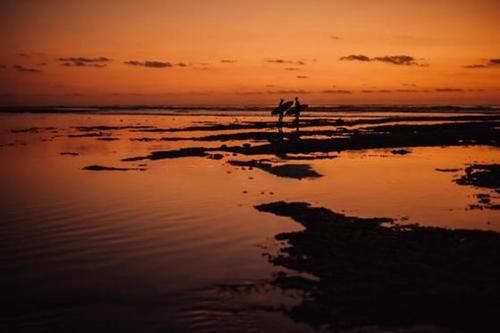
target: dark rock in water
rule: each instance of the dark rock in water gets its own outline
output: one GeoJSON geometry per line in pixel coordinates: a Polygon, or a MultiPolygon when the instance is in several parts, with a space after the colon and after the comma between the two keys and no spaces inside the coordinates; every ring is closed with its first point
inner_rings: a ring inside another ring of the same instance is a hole
{"type": "Polygon", "coordinates": [[[474,164],[465,168],[465,175],[455,181],[461,185],[470,185],[478,187],[488,188],[493,189],[500,193],[500,164],[474,164]]]}
{"type": "Polygon", "coordinates": [[[134,141],[147,142],[158,141],[158,139],[154,138],[143,137],[141,138],[130,138],[130,141],[134,141]]]}
{"type": "Polygon", "coordinates": [[[30,127],[32,128],[16,129],[12,129],[11,132],[14,133],[38,133],[40,130],[40,128],[34,127],[30,127]]]}
{"type": "Polygon", "coordinates": [[[99,138],[96,140],[105,141],[116,141],[120,140],[119,138],[115,137],[102,137],[104,138],[99,138]]]}
{"type": "MultiPolygon", "coordinates": [[[[301,128],[312,127],[317,127],[340,126],[338,125],[349,126],[372,125],[391,123],[397,120],[398,122],[409,121],[436,121],[436,120],[461,122],[468,121],[497,121],[500,116],[489,114],[487,115],[467,115],[439,117],[425,115],[419,116],[414,115],[401,117],[393,117],[353,119],[349,120],[338,119],[334,120],[330,119],[305,119],[301,121],[301,128]]],[[[217,123],[207,126],[190,126],[182,128],[167,128],[131,129],[132,132],[142,132],[161,133],[174,132],[215,131],[244,130],[265,129],[274,127],[277,124],[273,121],[248,121],[239,123],[221,124],[217,123]]],[[[283,128],[296,128],[295,124],[291,123],[282,123],[283,128]]]]}
{"type": "MultiPolygon", "coordinates": [[[[424,125],[386,125],[367,128],[363,131],[353,129],[341,137],[315,138],[303,138],[291,140],[272,140],[268,143],[252,145],[248,144],[231,146],[209,147],[194,147],[171,151],[152,152],[149,156],[132,158],[127,160],[173,158],[192,156],[205,156],[212,151],[234,153],[245,155],[274,155],[278,157],[290,154],[326,154],[330,152],[339,152],[347,150],[359,150],[383,148],[388,149],[394,149],[395,153],[407,154],[407,148],[416,147],[461,146],[475,144],[498,146],[498,124],[494,121],[481,123],[452,123],[424,125]]],[[[260,137],[262,133],[256,132],[260,137]]],[[[230,135],[242,135],[238,133],[230,135]]]]}
{"type": "Polygon", "coordinates": [[[152,129],[155,127],[151,126],[77,126],[79,127],[74,127],[72,128],[79,130],[77,131],[86,132],[104,131],[125,130],[141,130],[152,129]]]}
{"type": "Polygon", "coordinates": [[[230,164],[236,166],[240,166],[252,168],[257,168],[272,174],[279,177],[299,179],[308,178],[317,178],[322,176],[322,175],[313,170],[310,165],[304,164],[286,164],[274,165],[270,163],[265,160],[261,160],[241,161],[232,160],[227,162],[230,164]]]}
{"type": "Polygon", "coordinates": [[[220,160],[224,158],[224,155],[219,153],[215,153],[217,154],[213,154],[209,156],[212,159],[216,160],[220,160]]]}
{"type": "Polygon", "coordinates": [[[410,153],[410,151],[405,149],[394,149],[396,150],[392,150],[391,153],[397,155],[405,155],[410,153]]]}
{"type": "Polygon", "coordinates": [[[79,138],[96,137],[104,137],[109,135],[108,133],[102,132],[98,132],[94,133],[90,133],[78,134],[74,134],[66,135],[67,138],[79,138]]]}
{"type": "Polygon", "coordinates": [[[147,169],[143,168],[127,168],[115,167],[111,167],[95,165],[91,165],[89,166],[83,167],[82,170],[93,171],[144,171],[147,169]]]}
{"type": "Polygon", "coordinates": [[[13,129],[10,131],[13,133],[38,133],[42,131],[53,131],[58,129],[54,127],[47,127],[43,128],[35,127],[31,127],[31,128],[13,129]]]}
{"type": "MultiPolygon", "coordinates": [[[[495,190],[498,193],[500,193],[500,164],[474,164],[465,168],[465,174],[455,181],[460,185],[466,185],[495,190]]],[[[476,195],[479,204],[469,205],[469,209],[491,209],[496,210],[500,206],[497,202],[493,202],[494,200],[498,200],[498,196],[492,196],[486,193],[481,193],[476,195]]]]}
{"type": "Polygon", "coordinates": [[[78,156],[79,154],[80,153],[72,152],[61,152],[60,155],[67,156],[78,156]]]}
{"type": "Polygon", "coordinates": [[[489,194],[481,193],[479,194],[477,194],[476,197],[478,199],[479,203],[488,205],[489,204],[491,203],[491,196],[489,194]]]}
{"type": "Polygon", "coordinates": [[[436,168],[435,170],[439,172],[457,172],[461,170],[460,168],[436,168]]]}
{"type": "Polygon", "coordinates": [[[325,326],[333,331],[354,331],[358,328],[374,325],[395,330],[421,323],[427,323],[446,328],[453,332],[473,333],[499,331],[500,293],[500,234],[494,232],[467,230],[453,230],[413,225],[393,225],[390,218],[360,218],[337,213],[324,208],[312,207],[307,203],[281,201],[256,206],[257,210],[291,218],[305,227],[304,231],[288,232],[276,235],[276,239],[288,242],[276,255],[272,255],[270,260],[274,265],[286,268],[289,273],[280,274],[272,281],[278,288],[300,290],[305,295],[301,303],[285,311],[292,319],[319,327],[325,326]]]}
{"type": "Polygon", "coordinates": [[[184,157],[203,157],[208,156],[207,150],[210,150],[206,148],[192,147],[194,148],[183,148],[178,150],[164,151],[156,151],[147,156],[140,157],[126,158],[121,160],[127,162],[133,161],[146,160],[146,159],[153,160],[168,159],[184,157]]]}

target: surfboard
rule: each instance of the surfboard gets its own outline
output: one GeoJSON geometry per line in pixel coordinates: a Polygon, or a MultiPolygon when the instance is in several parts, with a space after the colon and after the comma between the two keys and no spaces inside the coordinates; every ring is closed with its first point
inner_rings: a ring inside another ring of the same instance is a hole
{"type": "Polygon", "coordinates": [[[278,114],[286,112],[286,110],[287,110],[293,105],[293,101],[289,101],[282,104],[273,110],[271,114],[274,115],[278,115],[278,114]]]}
{"type": "Polygon", "coordinates": [[[308,104],[301,104],[299,105],[294,107],[290,109],[286,112],[286,115],[293,115],[300,114],[300,112],[304,111],[308,108],[308,104]]]}

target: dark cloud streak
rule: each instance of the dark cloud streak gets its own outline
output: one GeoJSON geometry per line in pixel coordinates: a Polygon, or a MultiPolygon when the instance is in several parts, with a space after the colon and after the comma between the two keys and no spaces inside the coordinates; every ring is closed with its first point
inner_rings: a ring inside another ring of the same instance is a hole
{"type": "Polygon", "coordinates": [[[352,94],[352,91],[348,90],[336,89],[332,89],[328,90],[323,90],[322,93],[325,94],[352,94]]]}
{"type": "Polygon", "coordinates": [[[21,65],[17,65],[17,64],[12,67],[16,70],[16,71],[26,73],[41,73],[42,71],[37,69],[25,67],[21,65]]]}
{"type": "Polygon", "coordinates": [[[124,62],[124,64],[132,66],[137,66],[149,68],[155,68],[159,69],[164,68],[169,68],[174,66],[169,62],[155,61],[141,61],[132,60],[124,62]]]}
{"type": "Polygon", "coordinates": [[[433,91],[443,93],[450,93],[467,92],[484,92],[484,89],[480,89],[462,88],[437,88],[433,91]]]}
{"type": "Polygon", "coordinates": [[[495,67],[500,66],[500,58],[492,58],[494,59],[489,59],[486,63],[482,64],[476,64],[464,66],[464,68],[471,69],[479,69],[495,67]]]}
{"type": "Polygon", "coordinates": [[[305,65],[305,62],[301,60],[296,61],[290,60],[288,60],[277,58],[273,59],[270,59],[264,60],[268,63],[281,65],[279,64],[286,64],[290,65],[291,64],[303,66],[305,65]]]}
{"type": "Polygon", "coordinates": [[[305,90],[296,90],[293,89],[289,90],[278,90],[258,91],[237,92],[238,95],[267,95],[265,94],[274,95],[292,95],[290,94],[298,95],[305,94],[309,94],[312,92],[305,90]]]}
{"type": "Polygon", "coordinates": [[[356,61],[369,62],[373,60],[369,57],[365,55],[348,55],[350,56],[345,56],[340,58],[341,61],[356,61]]]}
{"type": "Polygon", "coordinates": [[[358,55],[354,54],[346,56],[340,58],[341,61],[349,61],[372,62],[381,62],[394,65],[407,66],[415,66],[424,67],[428,65],[419,63],[414,57],[406,55],[381,56],[375,57],[371,57],[364,55],[360,54],[358,55]]]}
{"type": "Polygon", "coordinates": [[[106,67],[108,63],[112,61],[112,59],[105,57],[96,57],[92,58],[86,57],[61,57],[56,60],[60,62],[64,65],[62,66],[71,67],[88,67],[99,68],[106,67]]]}

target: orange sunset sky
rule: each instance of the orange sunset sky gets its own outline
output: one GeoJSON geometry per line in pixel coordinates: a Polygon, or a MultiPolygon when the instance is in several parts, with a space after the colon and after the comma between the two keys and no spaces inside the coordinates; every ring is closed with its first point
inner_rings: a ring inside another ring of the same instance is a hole
{"type": "Polygon", "coordinates": [[[301,96],[304,101],[311,103],[399,103],[500,104],[500,0],[309,0],[265,0],[231,1],[227,0],[139,1],[117,0],[96,1],[46,0],[0,0],[0,105],[185,104],[215,103],[232,104],[262,103],[273,104],[281,97],[301,96]]]}

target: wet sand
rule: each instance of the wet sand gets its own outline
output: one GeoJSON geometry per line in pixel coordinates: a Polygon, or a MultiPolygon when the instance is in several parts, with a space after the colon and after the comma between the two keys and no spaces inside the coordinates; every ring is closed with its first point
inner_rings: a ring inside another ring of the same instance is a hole
{"type": "Polygon", "coordinates": [[[319,328],[341,331],[383,332],[397,329],[430,332],[472,332],[497,325],[494,319],[498,309],[499,218],[499,115],[492,109],[465,110],[449,108],[436,115],[437,109],[413,114],[405,110],[367,109],[309,113],[298,127],[288,123],[278,128],[265,111],[197,110],[116,110],[111,114],[82,111],[69,114],[47,113],[0,114],[0,143],[2,194],[1,258],[3,305],[10,307],[3,315],[6,327],[20,331],[153,331],[168,329],[181,332],[215,331],[270,332],[286,328],[290,332],[312,332],[319,328]]]}

